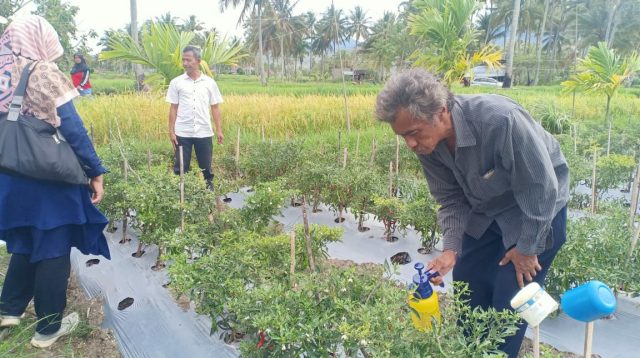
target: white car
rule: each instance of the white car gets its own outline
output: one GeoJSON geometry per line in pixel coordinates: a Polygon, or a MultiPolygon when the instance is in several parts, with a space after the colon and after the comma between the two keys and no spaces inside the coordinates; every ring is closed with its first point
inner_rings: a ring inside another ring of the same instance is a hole
{"type": "Polygon", "coordinates": [[[481,86],[496,87],[501,88],[503,85],[503,83],[493,78],[487,77],[478,77],[471,81],[471,86],[481,86]]]}

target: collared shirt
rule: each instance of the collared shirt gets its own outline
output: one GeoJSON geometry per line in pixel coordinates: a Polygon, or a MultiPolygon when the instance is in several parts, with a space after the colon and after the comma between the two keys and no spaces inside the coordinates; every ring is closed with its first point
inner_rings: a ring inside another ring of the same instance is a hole
{"type": "Polygon", "coordinates": [[[567,163],[556,139],[542,128],[522,107],[510,99],[499,95],[461,95],[455,97],[451,112],[456,138],[455,156],[449,151],[445,141],[440,142],[430,155],[418,155],[432,194],[441,206],[438,213],[438,221],[443,231],[443,248],[460,252],[464,232],[478,240],[495,219],[501,230],[505,249],[514,246],[525,255],[540,254],[552,245],[551,222],[555,215],[567,204],[569,195],[568,183],[569,175],[567,163]]]}
{"type": "Polygon", "coordinates": [[[212,105],[218,104],[223,102],[221,94],[215,81],[207,75],[203,74],[196,80],[191,79],[186,73],[173,79],[170,83],[166,97],[166,101],[172,104],[178,104],[178,109],[175,127],[175,135],[182,137],[190,137],[201,138],[213,136],[210,111],[212,105]]]}

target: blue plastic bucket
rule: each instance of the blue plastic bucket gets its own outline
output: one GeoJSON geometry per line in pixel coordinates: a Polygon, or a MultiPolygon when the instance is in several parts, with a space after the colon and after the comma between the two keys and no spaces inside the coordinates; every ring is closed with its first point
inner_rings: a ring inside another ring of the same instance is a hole
{"type": "Polygon", "coordinates": [[[612,314],[616,309],[616,299],[611,289],[605,284],[599,281],[593,280],[565,292],[561,299],[561,308],[567,315],[578,321],[589,322],[612,314]]]}

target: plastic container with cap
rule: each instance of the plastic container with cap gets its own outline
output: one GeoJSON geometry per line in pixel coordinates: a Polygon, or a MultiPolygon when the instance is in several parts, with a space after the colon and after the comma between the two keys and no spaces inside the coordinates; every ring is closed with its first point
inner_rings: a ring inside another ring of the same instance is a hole
{"type": "Polygon", "coordinates": [[[533,327],[538,326],[547,316],[558,308],[558,303],[536,282],[531,282],[523,288],[511,299],[510,304],[514,309],[527,323],[533,327]]]}
{"type": "Polygon", "coordinates": [[[589,322],[609,315],[615,312],[617,305],[616,299],[611,289],[605,283],[595,280],[593,280],[572,289],[564,293],[561,300],[561,306],[563,311],[569,316],[576,320],[584,322],[589,322]]]}
{"type": "MultiPolygon", "coordinates": [[[[441,318],[437,293],[433,291],[430,281],[431,278],[439,276],[439,272],[431,272],[428,270],[423,273],[424,267],[423,263],[415,263],[414,268],[419,272],[413,278],[413,284],[416,288],[415,291],[410,293],[408,299],[408,303],[412,309],[411,316],[414,326],[421,331],[426,331],[431,329],[433,320],[440,322],[441,318]]],[[[442,283],[441,287],[445,287],[442,283]]]]}

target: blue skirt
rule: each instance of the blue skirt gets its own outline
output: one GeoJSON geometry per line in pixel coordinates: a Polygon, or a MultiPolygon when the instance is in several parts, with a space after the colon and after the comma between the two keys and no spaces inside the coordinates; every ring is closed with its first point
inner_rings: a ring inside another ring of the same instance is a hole
{"type": "Polygon", "coordinates": [[[69,254],[72,247],[75,247],[84,254],[101,255],[110,260],[110,252],[103,231],[108,222],[104,216],[91,202],[91,195],[88,186],[75,185],[40,181],[18,176],[0,173],[0,240],[6,241],[8,253],[29,255],[32,263],[69,254]]]}

